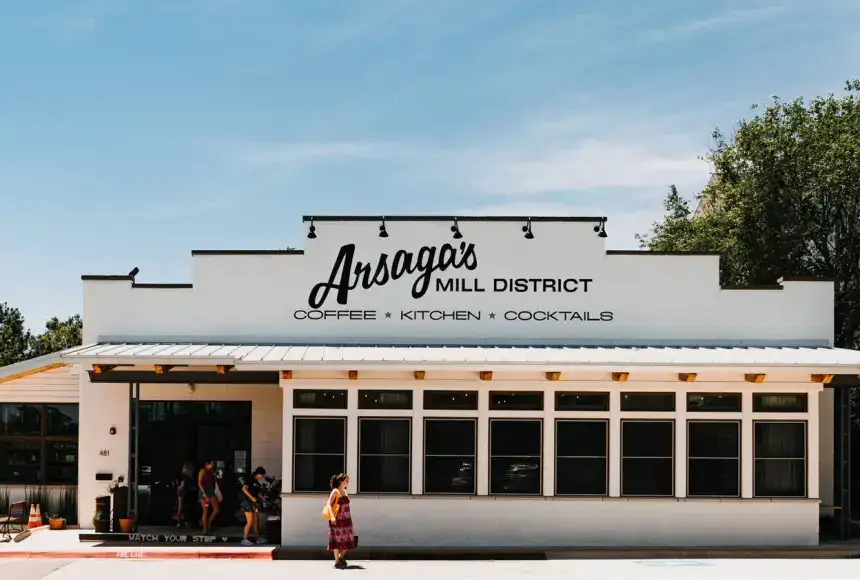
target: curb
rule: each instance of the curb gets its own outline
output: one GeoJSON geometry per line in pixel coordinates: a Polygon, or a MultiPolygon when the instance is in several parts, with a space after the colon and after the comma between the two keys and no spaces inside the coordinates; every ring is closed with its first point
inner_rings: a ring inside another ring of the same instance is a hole
{"type": "Polygon", "coordinates": [[[0,559],[98,559],[116,559],[131,560],[154,559],[166,560],[171,559],[213,559],[274,560],[274,551],[255,551],[241,550],[219,551],[189,551],[173,550],[156,551],[124,549],[102,550],[90,549],[86,550],[56,551],[45,550],[41,551],[12,551],[0,550],[0,559]]]}
{"type": "MultiPolygon", "coordinates": [[[[446,560],[453,561],[484,560],[561,560],[584,559],[625,559],[629,560],[672,559],[847,559],[860,558],[860,545],[848,546],[743,548],[569,548],[533,549],[515,548],[505,549],[399,548],[358,548],[350,552],[354,560],[446,560]]],[[[332,558],[329,553],[321,549],[280,547],[274,550],[273,560],[321,560],[332,558]]]]}

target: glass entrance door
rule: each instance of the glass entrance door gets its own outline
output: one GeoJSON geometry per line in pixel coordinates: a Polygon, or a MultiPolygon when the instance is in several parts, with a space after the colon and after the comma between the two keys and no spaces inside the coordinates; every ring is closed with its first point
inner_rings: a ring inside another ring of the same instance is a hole
{"type": "MultiPolygon", "coordinates": [[[[238,473],[248,472],[251,453],[251,402],[170,401],[140,401],[140,429],[139,450],[140,458],[139,521],[141,525],[175,525],[176,495],[174,484],[185,461],[193,463],[195,482],[197,471],[207,459],[215,460],[219,483],[224,499],[219,520],[221,526],[236,524],[238,473]]],[[[199,523],[199,505],[186,507],[190,522],[199,523]]]]}

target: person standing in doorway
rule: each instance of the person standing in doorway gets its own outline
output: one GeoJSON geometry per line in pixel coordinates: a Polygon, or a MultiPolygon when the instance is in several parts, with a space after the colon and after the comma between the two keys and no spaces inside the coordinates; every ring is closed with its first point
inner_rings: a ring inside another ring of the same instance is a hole
{"type": "Polygon", "coordinates": [[[333,476],[330,481],[330,486],[332,490],[323,510],[324,515],[329,522],[329,529],[327,550],[334,552],[335,567],[339,569],[347,569],[346,552],[356,547],[356,542],[350,508],[350,499],[348,495],[348,487],[350,480],[347,474],[341,473],[333,476]]]}
{"type": "Polygon", "coordinates": [[[194,467],[190,461],[184,462],[178,478],[177,495],[177,527],[190,527],[189,520],[189,516],[194,512],[195,498],[197,495],[194,483],[194,467]]]}
{"type": "Polygon", "coordinates": [[[262,467],[257,467],[250,478],[246,475],[240,476],[239,481],[240,485],[239,502],[240,507],[246,519],[243,535],[242,545],[253,545],[248,536],[253,528],[257,544],[265,543],[266,539],[260,535],[259,526],[259,520],[261,512],[260,502],[261,500],[261,482],[264,478],[266,474],[266,470],[262,467]]]}
{"type": "Polygon", "coordinates": [[[203,535],[207,535],[219,513],[220,509],[220,503],[216,493],[217,487],[217,479],[214,471],[216,460],[207,460],[199,471],[197,479],[198,487],[198,496],[202,509],[202,529],[203,535]]]}

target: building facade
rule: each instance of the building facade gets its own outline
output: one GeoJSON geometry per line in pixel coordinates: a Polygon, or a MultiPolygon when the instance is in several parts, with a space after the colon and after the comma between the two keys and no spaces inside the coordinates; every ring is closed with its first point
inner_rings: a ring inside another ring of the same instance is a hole
{"type": "Polygon", "coordinates": [[[602,218],[308,218],[305,251],[193,251],[191,284],[141,284],[131,276],[84,276],[84,346],[61,355],[80,383],[78,482],[81,521],[86,523],[107,482],[123,475],[147,491],[139,517],[159,518],[157,486],[185,460],[215,459],[227,478],[260,465],[283,477],[282,543],[298,547],[323,545],[326,531],[320,513],[331,475],[344,470],[352,476],[353,512],[364,547],[815,545],[821,516],[833,498],[833,398],[829,383],[834,375],[860,374],[860,353],[833,348],[833,283],[828,281],[783,279],[765,288],[726,288],[719,285],[719,255],[606,251],[602,218]]]}

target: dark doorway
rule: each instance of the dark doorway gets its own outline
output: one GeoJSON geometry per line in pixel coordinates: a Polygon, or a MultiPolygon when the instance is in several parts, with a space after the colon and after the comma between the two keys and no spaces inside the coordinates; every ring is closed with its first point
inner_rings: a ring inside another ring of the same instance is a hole
{"type": "MultiPolygon", "coordinates": [[[[235,515],[238,509],[238,475],[250,471],[252,406],[250,402],[154,401],[140,401],[140,424],[139,453],[140,460],[139,521],[141,525],[176,525],[173,515],[176,510],[176,493],[174,485],[184,462],[189,461],[194,465],[195,481],[197,471],[207,459],[216,460],[216,469],[223,498],[221,513],[218,523],[222,526],[235,525],[238,521],[235,515]]],[[[188,511],[190,522],[198,522],[200,506],[195,504],[188,511]]]]}

